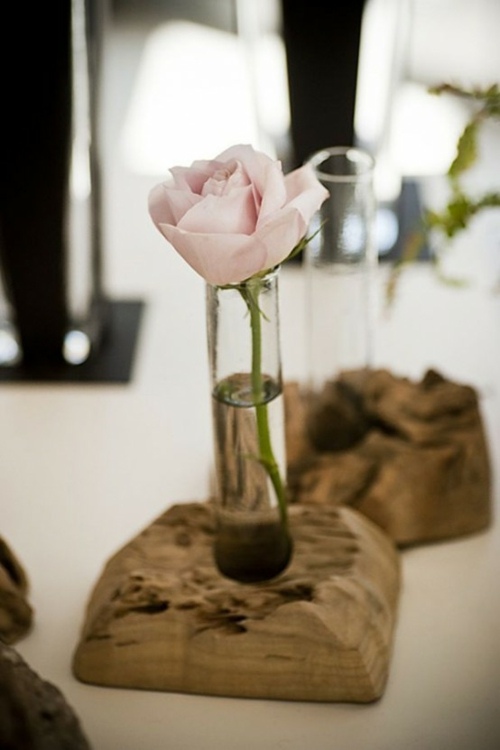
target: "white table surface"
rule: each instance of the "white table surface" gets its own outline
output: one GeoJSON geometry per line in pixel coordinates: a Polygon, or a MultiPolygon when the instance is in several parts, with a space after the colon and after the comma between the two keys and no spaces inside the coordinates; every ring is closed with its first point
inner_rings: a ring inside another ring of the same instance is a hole
{"type": "MultiPolygon", "coordinates": [[[[371,705],[314,704],[221,698],[103,688],[79,683],[71,674],[71,662],[89,593],[108,557],[173,502],[206,498],[211,468],[211,435],[202,282],[148,229],[138,254],[150,268],[146,310],[132,382],[126,385],[0,384],[1,532],[24,564],[31,582],[30,599],[35,611],[34,631],[16,645],[21,654],[40,675],[58,686],[78,715],[95,750],[226,749],[334,750],[417,748],[421,750],[495,750],[500,738],[500,601],[497,588],[500,569],[500,530],[496,522],[490,530],[472,537],[408,550],[402,554],[403,582],[388,685],[381,701],[371,705]]],[[[418,376],[435,344],[440,353],[442,371],[449,353],[449,376],[478,386],[495,472],[494,504],[499,505],[500,369],[497,333],[500,320],[500,300],[453,290],[453,302],[466,318],[474,314],[471,326],[478,336],[464,337],[463,326],[451,325],[446,309],[436,311],[448,320],[448,325],[423,320],[419,333],[408,331],[413,294],[431,301],[448,295],[420,270],[406,280],[390,321],[381,321],[380,347],[403,375],[418,376]]],[[[286,377],[297,377],[303,364],[302,277],[299,268],[282,271],[281,288],[284,366],[286,377]]]]}
{"type": "MultiPolygon", "coordinates": [[[[142,298],[147,304],[131,383],[125,385],[0,383],[0,531],[27,570],[35,615],[33,631],[16,646],[33,669],[61,689],[80,720],[94,750],[411,750],[496,750],[500,745],[500,527],[496,521],[488,531],[471,537],[412,549],[402,554],[403,583],[388,684],[381,701],[370,705],[309,703],[235,699],[104,688],[82,684],[72,676],[71,663],[90,592],[108,557],[172,503],[206,498],[212,465],[211,425],[206,350],[203,283],[167,246],[151,224],[146,211],[146,194],[157,179],[129,175],[117,157],[113,122],[108,126],[106,160],[106,275],[109,294],[115,298],[142,298]]],[[[447,289],[433,279],[428,270],[417,268],[403,277],[396,303],[388,317],[378,312],[376,362],[408,377],[419,378],[430,365],[456,380],[478,388],[494,469],[494,504],[498,515],[500,501],[500,301],[481,286],[462,291],[447,289]]],[[[296,378],[304,373],[304,339],[303,278],[298,268],[287,268],[281,273],[282,343],[285,378],[296,378]]],[[[114,90],[118,118],[124,106],[118,83],[114,90]]]]}

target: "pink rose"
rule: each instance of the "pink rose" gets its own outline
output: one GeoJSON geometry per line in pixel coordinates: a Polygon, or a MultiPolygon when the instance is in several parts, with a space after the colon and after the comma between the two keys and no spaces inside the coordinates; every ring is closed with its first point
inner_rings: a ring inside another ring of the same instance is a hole
{"type": "Polygon", "coordinates": [[[149,194],[149,212],[158,229],[184,259],[208,282],[215,285],[236,284],[260,272],[274,267],[283,262],[305,235],[311,218],[329,194],[316,178],[310,165],[299,168],[285,176],[280,163],[246,145],[237,145],[228,149],[211,161],[196,161],[189,167],[174,167],[170,171],[173,178],[154,187],[149,194]]]}

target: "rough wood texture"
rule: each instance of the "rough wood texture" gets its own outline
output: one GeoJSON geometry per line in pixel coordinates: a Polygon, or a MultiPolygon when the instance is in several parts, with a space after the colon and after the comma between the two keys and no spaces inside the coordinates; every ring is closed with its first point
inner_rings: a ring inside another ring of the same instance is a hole
{"type": "Polygon", "coordinates": [[[399,557],[390,539],[364,516],[349,508],[293,506],[290,510],[295,552],[291,565],[279,578],[261,585],[241,585],[219,575],[212,561],[213,521],[211,502],[175,505],[114,556],[106,566],[90,598],[84,628],[73,660],[76,678],[94,684],[215,695],[293,700],[368,702],[381,697],[387,680],[399,590],[399,557]]]}
{"type": "Polygon", "coordinates": [[[0,642],[0,747],[4,750],[91,750],[77,717],[59,689],[36,674],[14,649],[0,642]]]}
{"type": "Polygon", "coordinates": [[[27,599],[28,589],[28,580],[23,567],[5,540],[0,536],[0,641],[11,645],[28,633],[32,625],[33,611],[27,599]]]}
{"type": "Polygon", "coordinates": [[[289,467],[289,479],[295,501],[307,504],[351,505],[379,525],[399,546],[423,543],[469,534],[488,528],[492,519],[490,463],[477,395],[473,388],[452,382],[430,370],[420,383],[397,377],[384,370],[347,372],[336,381],[327,384],[323,392],[311,402],[303,395],[297,383],[287,383],[285,394],[289,467]]]}

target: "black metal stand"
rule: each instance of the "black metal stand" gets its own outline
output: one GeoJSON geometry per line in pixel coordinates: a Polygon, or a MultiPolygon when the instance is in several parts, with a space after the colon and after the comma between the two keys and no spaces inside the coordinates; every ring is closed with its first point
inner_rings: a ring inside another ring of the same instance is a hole
{"type": "Polygon", "coordinates": [[[135,352],[145,304],[139,300],[105,301],[105,325],[102,338],[96,351],[92,352],[88,360],[79,365],[73,365],[62,362],[40,361],[35,364],[20,364],[16,366],[0,368],[0,383],[24,381],[28,382],[113,383],[127,383],[132,379],[135,352]]]}
{"type": "Polygon", "coordinates": [[[5,112],[3,137],[0,146],[2,168],[0,176],[0,273],[10,307],[22,355],[20,364],[0,367],[0,381],[128,382],[131,376],[135,347],[143,305],[138,301],[111,301],[107,299],[102,280],[101,199],[99,144],[99,108],[100,74],[106,3],[96,0],[60,0],[49,5],[37,4],[27,13],[23,6],[13,5],[0,34],[0,79],[5,112]],[[64,357],[66,335],[74,327],[87,335],[91,347],[89,357],[81,364],[70,364],[64,357]],[[75,268],[84,280],[88,274],[86,309],[75,312],[70,281],[75,268]],[[78,223],[73,224],[71,207],[86,219],[90,238],[86,239],[78,223]],[[74,226],[79,237],[78,264],[74,256],[75,237],[68,231],[74,226]],[[22,36],[23,44],[11,49],[6,42],[17,34],[22,36]],[[80,191],[71,188],[75,174],[80,176],[80,191]]]}

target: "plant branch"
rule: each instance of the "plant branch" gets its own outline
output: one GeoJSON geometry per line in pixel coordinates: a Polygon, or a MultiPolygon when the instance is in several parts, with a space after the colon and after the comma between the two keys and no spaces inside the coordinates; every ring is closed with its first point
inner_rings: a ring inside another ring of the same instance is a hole
{"type": "MultiPolygon", "coordinates": [[[[450,94],[466,100],[474,105],[475,109],[458,140],[456,154],[447,171],[447,175],[450,191],[450,198],[444,209],[439,212],[427,210],[423,215],[421,226],[409,235],[403,248],[401,257],[391,271],[386,290],[386,300],[390,306],[394,300],[396,287],[404,267],[417,260],[420,250],[431,231],[441,232],[448,240],[467,227],[474,216],[486,209],[500,207],[500,192],[490,191],[479,197],[473,198],[464,191],[461,185],[461,178],[479,159],[478,137],[481,126],[487,118],[500,119],[500,89],[497,83],[485,89],[477,88],[467,89],[448,83],[444,83],[430,88],[429,92],[435,94],[450,94]]],[[[445,282],[463,286],[463,281],[449,280],[442,274],[438,256],[435,257],[434,266],[439,278],[445,282]]]]}

